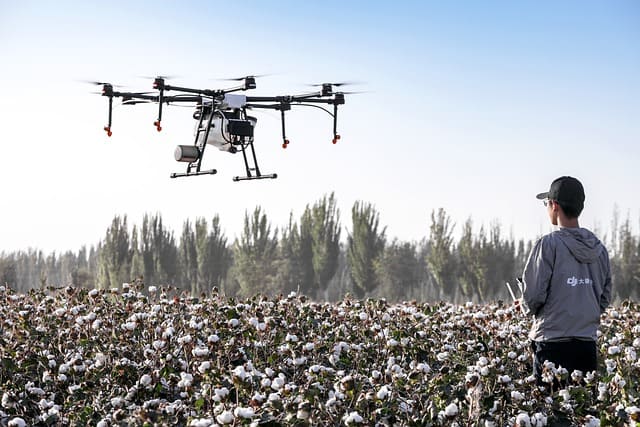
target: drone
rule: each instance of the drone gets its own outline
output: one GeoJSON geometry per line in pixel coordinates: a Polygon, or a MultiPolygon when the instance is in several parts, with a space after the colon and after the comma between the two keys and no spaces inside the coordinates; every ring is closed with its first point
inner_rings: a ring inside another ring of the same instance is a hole
{"type": "Polygon", "coordinates": [[[190,145],[177,145],[174,155],[176,161],[187,163],[186,172],[171,173],[171,178],[217,174],[217,169],[201,170],[206,146],[211,145],[221,151],[233,154],[240,152],[244,161],[245,175],[233,177],[233,181],[239,181],[277,178],[277,173],[263,174],[258,165],[254,141],[254,130],[258,120],[247,112],[251,110],[264,109],[280,111],[282,130],[282,148],[286,149],[290,142],[286,135],[285,113],[295,106],[303,106],[319,108],[333,117],[333,136],[332,143],[336,144],[340,139],[337,129],[338,106],[345,104],[345,94],[355,92],[342,92],[333,90],[348,83],[326,83],[311,85],[319,89],[313,92],[297,95],[275,96],[248,96],[236,93],[256,89],[256,76],[249,76],[227,80],[239,82],[237,86],[225,89],[200,89],[176,86],[167,84],[165,76],[156,76],[153,82],[154,92],[124,92],[113,89],[119,87],[110,83],[100,82],[90,82],[102,86],[102,96],[108,97],[108,124],[103,128],[109,138],[112,134],[112,115],[114,99],[121,99],[123,105],[132,105],[144,103],[154,103],[158,105],[158,115],[153,124],[159,133],[162,129],[163,105],[192,104],[196,107],[192,117],[196,120],[194,144],[190,145]],[[329,106],[333,106],[332,112],[329,106]]]}

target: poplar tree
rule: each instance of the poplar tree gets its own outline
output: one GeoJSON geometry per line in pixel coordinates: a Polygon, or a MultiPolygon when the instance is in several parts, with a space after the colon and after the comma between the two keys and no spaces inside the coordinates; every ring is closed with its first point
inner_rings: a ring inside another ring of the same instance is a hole
{"type": "Polygon", "coordinates": [[[179,252],[180,268],[181,274],[180,281],[181,287],[192,290],[190,291],[195,294],[198,292],[198,268],[195,233],[188,218],[183,224],[182,233],[180,239],[179,252]]]}
{"type": "MultiPolygon", "coordinates": [[[[122,218],[116,216],[112,221],[111,225],[107,230],[105,238],[102,243],[100,250],[98,265],[98,286],[104,288],[113,288],[120,287],[123,282],[128,282],[130,270],[129,264],[130,258],[130,247],[129,236],[127,228],[127,219],[126,215],[122,218]]],[[[54,262],[49,256],[47,264],[54,262]]],[[[43,280],[51,280],[50,276],[43,280]]]]}
{"type": "Polygon", "coordinates": [[[376,272],[376,264],[383,252],[385,245],[385,238],[386,226],[379,231],[379,214],[371,204],[357,201],[352,208],[352,232],[348,237],[347,257],[350,268],[351,279],[353,283],[355,296],[361,298],[370,293],[378,286],[379,282],[376,272]]]}
{"type": "Polygon", "coordinates": [[[251,216],[245,212],[243,232],[239,239],[234,244],[235,277],[238,283],[241,296],[249,297],[257,293],[274,294],[274,284],[275,270],[278,242],[276,229],[272,234],[271,226],[267,220],[267,216],[262,211],[260,207],[256,207],[251,216]]]}
{"type": "Polygon", "coordinates": [[[430,231],[426,256],[426,261],[429,271],[433,278],[436,288],[436,298],[441,299],[443,293],[455,298],[455,289],[453,285],[456,266],[455,265],[453,242],[452,234],[454,225],[451,224],[451,219],[441,207],[437,212],[432,211],[431,216],[431,220],[430,231]]]}
{"type": "Polygon", "coordinates": [[[325,290],[329,282],[335,274],[338,264],[338,259],[340,248],[340,231],[339,212],[333,192],[329,197],[325,196],[314,204],[310,209],[307,205],[302,218],[302,227],[305,233],[308,231],[311,241],[311,256],[313,271],[313,284],[315,289],[310,289],[310,294],[325,290]]]}

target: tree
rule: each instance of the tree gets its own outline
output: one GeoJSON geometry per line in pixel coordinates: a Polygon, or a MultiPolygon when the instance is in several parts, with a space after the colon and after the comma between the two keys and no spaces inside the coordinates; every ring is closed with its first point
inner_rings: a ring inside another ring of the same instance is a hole
{"type": "Polygon", "coordinates": [[[204,288],[208,291],[215,285],[224,287],[227,275],[233,261],[232,253],[228,246],[226,237],[221,227],[219,216],[215,215],[212,221],[211,231],[208,235],[208,250],[209,268],[206,282],[204,284],[204,288]]]}
{"type": "Polygon", "coordinates": [[[453,300],[455,297],[455,290],[453,284],[455,269],[455,262],[453,250],[453,241],[452,234],[454,226],[451,223],[451,219],[441,207],[436,213],[432,210],[431,217],[430,233],[428,243],[428,249],[426,255],[426,260],[429,270],[435,282],[437,299],[442,298],[442,293],[449,294],[453,300]]]}
{"type": "Polygon", "coordinates": [[[166,284],[175,283],[177,277],[178,267],[178,251],[173,233],[164,227],[160,213],[150,217],[145,213],[143,220],[141,239],[141,250],[144,267],[144,275],[145,281],[149,284],[166,284]]]}
{"type": "Polygon", "coordinates": [[[275,265],[278,242],[276,229],[272,234],[270,225],[260,207],[256,207],[252,215],[245,213],[243,233],[234,245],[235,276],[242,296],[249,297],[257,293],[271,294],[275,291],[274,287],[275,265]]]}
{"type": "MultiPolygon", "coordinates": [[[[124,282],[129,281],[130,266],[129,268],[130,253],[129,236],[127,228],[127,219],[126,215],[122,218],[116,216],[112,221],[111,225],[107,230],[105,238],[101,246],[98,265],[98,286],[105,288],[119,287],[124,282]]],[[[48,264],[53,261],[49,260],[48,264]]]]}
{"type": "Polygon", "coordinates": [[[181,287],[190,289],[193,294],[197,294],[199,290],[198,275],[198,264],[195,233],[188,218],[183,224],[182,234],[180,238],[179,255],[181,276],[180,281],[181,287]]]}
{"type": "Polygon", "coordinates": [[[17,288],[18,283],[16,263],[14,257],[9,257],[2,253],[0,257],[0,286],[4,286],[7,285],[14,288],[17,288]]]}
{"type": "Polygon", "coordinates": [[[635,294],[637,297],[640,284],[640,240],[633,235],[631,227],[628,215],[626,219],[617,229],[612,231],[615,236],[614,242],[618,245],[614,249],[615,255],[611,261],[612,274],[618,296],[623,299],[627,299],[631,297],[635,294]]]}
{"type": "Polygon", "coordinates": [[[144,279],[145,270],[144,269],[144,260],[142,255],[138,238],[138,230],[135,224],[132,231],[131,240],[131,263],[129,277],[131,279],[144,279]]]}
{"type": "MultiPolygon", "coordinates": [[[[305,284],[305,276],[302,256],[302,240],[297,223],[293,219],[293,215],[291,212],[287,226],[282,231],[279,246],[279,251],[277,265],[277,282],[280,283],[283,293],[287,294],[293,291],[301,290],[305,292],[309,289],[305,284]]],[[[311,266],[311,257],[309,257],[309,263],[311,266]]]]}
{"type": "Polygon", "coordinates": [[[313,284],[316,292],[326,289],[328,283],[334,275],[336,271],[338,263],[340,232],[339,215],[339,211],[336,206],[336,202],[333,192],[329,197],[325,196],[311,207],[307,206],[303,215],[301,228],[306,232],[308,231],[311,238],[312,265],[314,276],[313,284]]]}
{"type": "Polygon", "coordinates": [[[460,285],[460,289],[465,298],[472,299],[476,298],[479,302],[483,300],[483,287],[480,285],[485,283],[484,277],[486,272],[482,263],[480,249],[472,233],[472,221],[469,217],[464,224],[462,230],[462,234],[457,246],[458,260],[458,274],[460,285]]]}
{"type": "Polygon", "coordinates": [[[421,278],[421,267],[417,252],[415,243],[405,242],[399,242],[396,238],[392,243],[386,247],[380,261],[376,265],[377,274],[380,283],[378,295],[396,301],[407,299],[416,290],[421,278]]]}
{"type": "Polygon", "coordinates": [[[386,227],[379,231],[379,214],[371,204],[356,202],[352,209],[352,219],[353,229],[348,238],[347,258],[349,263],[355,296],[361,298],[373,291],[379,283],[375,266],[384,250],[386,227]]]}

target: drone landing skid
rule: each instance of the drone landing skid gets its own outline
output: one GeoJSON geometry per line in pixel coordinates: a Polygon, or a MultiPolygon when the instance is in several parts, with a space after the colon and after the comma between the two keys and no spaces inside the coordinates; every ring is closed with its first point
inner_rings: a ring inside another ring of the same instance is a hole
{"type": "Polygon", "coordinates": [[[235,182],[247,180],[269,179],[273,179],[277,178],[277,174],[273,173],[275,174],[258,175],[252,176],[237,176],[233,177],[233,181],[235,182]]]}
{"type": "Polygon", "coordinates": [[[217,173],[217,169],[212,169],[210,170],[193,172],[181,173],[171,173],[170,178],[186,177],[191,176],[207,175],[210,174],[212,175],[217,173]]]}

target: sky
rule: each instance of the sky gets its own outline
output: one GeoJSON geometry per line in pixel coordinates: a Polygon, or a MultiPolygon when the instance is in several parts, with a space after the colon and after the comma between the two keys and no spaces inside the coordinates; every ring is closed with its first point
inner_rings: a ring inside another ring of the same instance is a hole
{"type": "Polygon", "coordinates": [[[640,3],[636,1],[457,1],[329,1],[317,2],[285,1],[162,1],[57,2],[0,0],[0,253],[35,248],[60,252],[98,244],[115,215],[127,216],[129,225],[141,224],[144,213],[159,214],[178,239],[184,220],[218,216],[229,241],[240,235],[245,214],[260,206],[274,228],[300,217],[305,207],[334,192],[345,238],[351,226],[351,208],[357,200],[374,205],[388,238],[416,242],[428,236],[431,212],[443,207],[458,230],[471,217],[475,229],[498,222],[507,237],[533,239],[551,230],[543,205],[534,197],[560,175],[573,175],[584,183],[587,198],[580,225],[597,230],[602,237],[609,232],[615,208],[638,230],[640,218],[640,3]],[[259,111],[254,143],[262,173],[278,173],[279,179],[236,183],[231,178],[244,172],[241,156],[208,149],[202,167],[217,168],[219,174],[170,180],[170,172],[183,172],[187,165],[173,160],[174,146],[192,144],[194,123],[191,108],[164,107],[162,133],[153,126],[157,111],[153,105],[115,107],[111,138],[106,137],[107,103],[86,80],[107,81],[133,91],[149,91],[153,81],[140,76],[172,75],[169,85],[218,89],[229,83],[220,79],[268,73],[248,95],[290,95],[309,91],[307,84],[342,81],[358,82],[338,114],[339,144],[332,145],[332,117],[316,109],[295,109],[287,115],[288,149],[282,150],[279,115],[259,111]]]}

